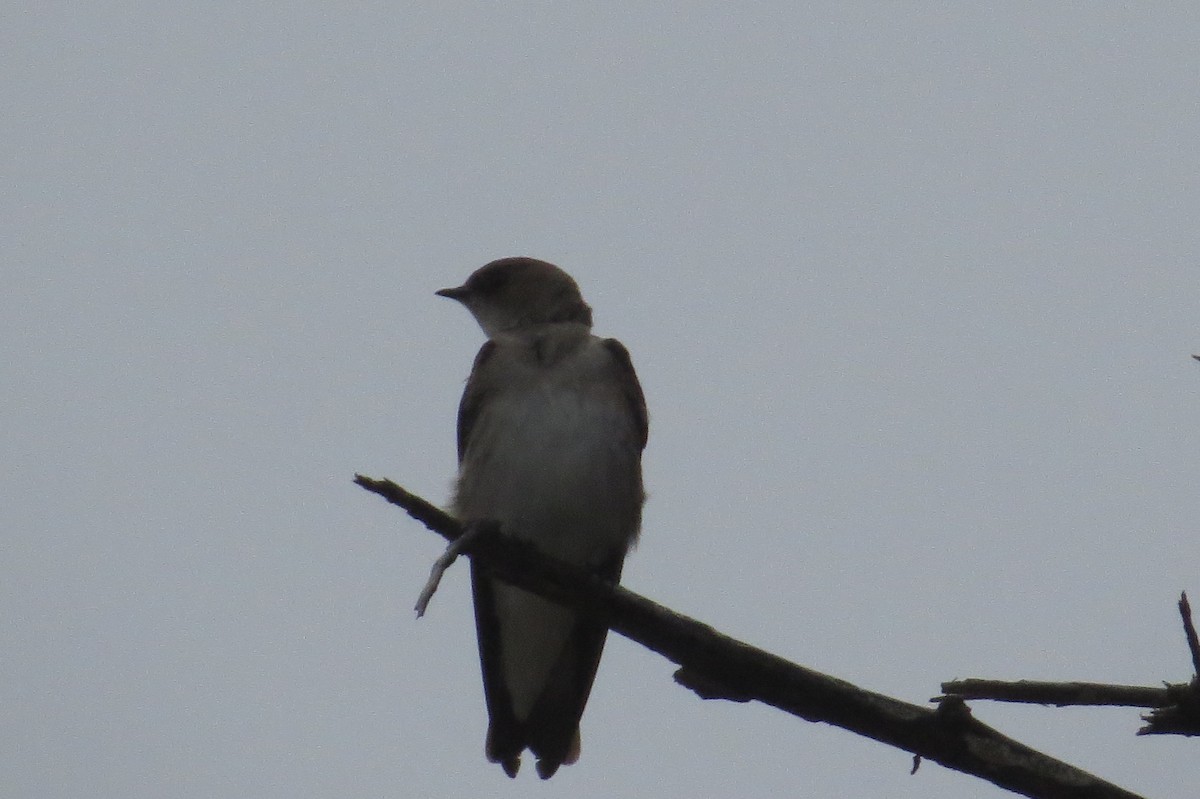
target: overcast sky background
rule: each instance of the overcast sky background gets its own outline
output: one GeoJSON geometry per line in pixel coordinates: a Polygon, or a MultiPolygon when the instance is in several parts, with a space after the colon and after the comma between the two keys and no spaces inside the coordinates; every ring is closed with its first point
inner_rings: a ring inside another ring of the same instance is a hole
{"type": "MultiPolygon", "coordinates": [[[[670,663],[612,636],[583,725],[583,759],[543,785],[528,766],[514,783],[482,756],[485,721],[465,567],[456,566],[420,622],[410,610],[440,542],[350,480],[360,470],[444,502],[455,469],[455,405],[482,335],[463,308],[432,295],[494,257],[526,254],[557,262],[578,279],[602,333],[630,347],[652,410],[643,541],[625,568],[628,587],[795,661],[912,702],[925,702],[950,677],[1073,679],[1154,685],[1191,676],[1174,602],[1183,588],[1200,598],[1200,367],[1189,356],[1200,349],[1200,13],[1193,4],[1010,4],[993,11],[962,4],[689,4],[493,3],[252,5],[228,2],[41,4],[6,10],[0,32],[0,263],[0,640],[0,777],[11,797],[787,796],[994,797],[1003,791],[927,762],[913,777],[908,754],[761,706],[702,701],[672,683],[670,663]]],[[[1196,741],[1134,737],[1139,712],[974,704],[975,715],[1012,736],[1150,797],[1192,797],[1200,780],[1196,741]]]]}

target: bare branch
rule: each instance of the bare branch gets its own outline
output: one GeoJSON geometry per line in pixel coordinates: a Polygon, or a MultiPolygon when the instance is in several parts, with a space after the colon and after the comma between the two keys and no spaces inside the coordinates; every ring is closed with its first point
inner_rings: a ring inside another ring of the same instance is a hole
{"type": "MultiPolygon", "coordinates": [[[[806,668],[722,634],[711,627],[542,554],[526,544],[491,531],[468,544],[464,552],[507,582],[561,603],[580,608],[615,631],[659,653],[681,666],[676,679],[706,696],[760,701],[810,721],[828,723],[901,749],[944,766],[979,777],[1021,795],[1043,799],[1139,799],[1136,795],[1015,741],[976,720],[961,698],[948,697],[936,710],[888,697],[806,668]]],[[[450,541],[462,535],[461,523],[390,481],[357,476],[354,482],[405,509],[415,518],[450,541]]]]}
{"type": "Polygon", "coordinates": [[[1153,708],[1172,703],[1166,687],[1160,688],[1080,682],[1049,682],[1025,680],[1009,681],[978,679],[965,679],[943,682],[940,687],[944,694],[958,696],[965,700],[978,699],[1061,706],[1120,706],[1153,708]]]}
{"type": "Polygon", "coordinates": [[[1179,608],[1190,653],[1197,673],[1189,684],[1164,683],[1163,687],[1148,687],[1077,682],[1006,681],[971,679],[943,682],[941,688],[944,694],[969,699],[979,699],[1061,706],[1090,705],[1141,707],[1152,708],[1151,712],[1141,717],[1147,723],[1137,731],[1137,735],[1170,734],[1200,736],[1200,647],[1186,594],[1182,593],[1179,608]]]}

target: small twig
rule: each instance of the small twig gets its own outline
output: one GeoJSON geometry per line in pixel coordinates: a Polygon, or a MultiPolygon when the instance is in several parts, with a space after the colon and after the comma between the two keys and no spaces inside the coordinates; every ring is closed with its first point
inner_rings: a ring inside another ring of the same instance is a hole
{"type": "Polygon", "coordinates": [[[445,572],[461,553],[487,529],[485,525],[469,524],[464,527],[462,535],[450,542],[431,567],[430,576],[421,591],[415,606],[416,615],[419,619],[424,615],[429,602],[436,591],[445,572]]]}
{"type": "Polygon", "coordinates": [[[1190,605],[1186,592],[1181,592],[1181,597],[1178,604],[1193,665],[1195,678],[1200,679],[1200,638],[1193,623],[1190,605]]]}

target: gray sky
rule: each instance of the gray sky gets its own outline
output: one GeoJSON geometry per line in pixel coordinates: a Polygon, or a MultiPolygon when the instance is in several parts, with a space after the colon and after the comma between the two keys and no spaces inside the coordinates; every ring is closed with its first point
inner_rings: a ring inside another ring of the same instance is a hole
{"type": "MultiPolygon", "coordinates": [[[[583,759],[544,785],[528,769],[513,783],[482,757],[485,720],[464,567],[454,569],[421,622],[410,611],[439,541],[349,481],[358,470],[444,501],[454,472],[454,406],[482,335],[463,309],[432,295],[494,257],[532,254],[574,273],[604,333],[631,349],[652,409],[644,538],[625,569],[627,586],[760,646],[870,688],[921,703],[956,676],[1156,683],[1190,677],[1174,602],[1182,588],[1200,597],[1199,431],[1200,257],[1200,14],[1193,5],[1014,4],[997,11],[954,5],[689,4],[687,14],[645,4],[193,4],[96,3],[9,11],[0,32],[1,189],[0,530],[0,771],[12,797],[769,796],[1001,797],[992,786],[927,764],[913,777],[907,754],[760,706],[701,701],[671,683],[671,664],[612,637],[583,726],[583,759]]],[[[978,705],[975,714],[1015,737],[1149,796],[1191,797],[1200,777],[1195,741],[1134,738],[1138,712],[978,705]]]]}

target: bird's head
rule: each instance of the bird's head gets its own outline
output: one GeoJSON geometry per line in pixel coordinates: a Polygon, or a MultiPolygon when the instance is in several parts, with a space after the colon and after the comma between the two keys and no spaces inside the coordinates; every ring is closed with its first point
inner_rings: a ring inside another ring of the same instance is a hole
{"type": "Polygon", "coordinates": [[[561,269],[547,262],[525,257],[514,257],[494,261],[476,270],[463,285],[436,291],[437,295],[457,300],[468,308],[489,337],[522,328],[542,324],[566,322],[580,323],[590,327],[592,323],[591,309],[584,301],[573,278],[561,269]]]}

